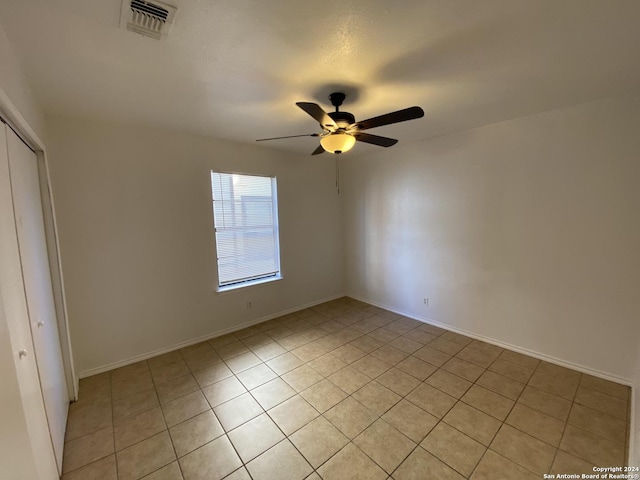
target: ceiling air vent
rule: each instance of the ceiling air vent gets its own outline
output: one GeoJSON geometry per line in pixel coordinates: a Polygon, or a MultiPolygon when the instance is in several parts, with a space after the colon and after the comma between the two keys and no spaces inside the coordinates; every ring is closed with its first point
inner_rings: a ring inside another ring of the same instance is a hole
{"type": "Polygon", "coordinates": [[[159,39],[167,34],[169,29],[173,22],[177,8],[158,1],[134,0],[123,0],[121,16],[121,26],[126,28],[131,31],[154,38],[159,39]]]}

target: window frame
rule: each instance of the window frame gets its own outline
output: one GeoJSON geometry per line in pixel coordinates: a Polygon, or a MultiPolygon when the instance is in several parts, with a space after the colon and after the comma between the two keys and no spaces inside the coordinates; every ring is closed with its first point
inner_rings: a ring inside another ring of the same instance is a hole
{"type": "Polygon", "coordinates": [[[216,293],[223,293],[250,287],[263,285],[283,279],[280,250],[280,227],[277,188],[277,179],[276,175],[262,174],[253,174],[244,172],[215,170],[211,168],[209,178],[210,178],[211,206],[212,223],[214,238],[214,246],[216,270],[216,293]],[[220,273],[218,247],[218,241],[216,225],[215,208],[215,202],[213,184],[214,174],[235,175],[250,177],[261,177],[271,179],[272,217],[274,230],[275,250],[275,263],[278,268],[276,274],[247,280],[240,280],[236,282],[223,285],[220,284],[220,273]]]}

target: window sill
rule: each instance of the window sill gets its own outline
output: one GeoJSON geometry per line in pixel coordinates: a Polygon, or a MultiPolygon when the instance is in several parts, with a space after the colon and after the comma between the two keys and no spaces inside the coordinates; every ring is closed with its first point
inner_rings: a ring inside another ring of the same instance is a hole
{"type": "Polygon", "coordinates": [[[279,276],[266,278],[244,283],[233,285],[218,287],[216,290],[217,293],[222,294],[230,293],[235,291],[251,287],[261,286],[284,279],[280,274],[279,276]]]}

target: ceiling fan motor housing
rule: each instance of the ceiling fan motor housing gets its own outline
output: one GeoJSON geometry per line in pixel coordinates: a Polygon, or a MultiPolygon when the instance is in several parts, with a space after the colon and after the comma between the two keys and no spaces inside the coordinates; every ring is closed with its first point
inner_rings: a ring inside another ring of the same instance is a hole
{"type": "Polygon", "coordinates": [[[341,128],[345,128],[355,123],[355,116],[348,112],[342,112],[338,111],[336,112],[331,112],[327,113],[341,128]]]}
{"type": "Polygon", "coordinates": [[[341,106],[344,101],[347,95],[341,92],[334,92],[329,95],[329,99],[333,106],[337,107],[341,106]]]}

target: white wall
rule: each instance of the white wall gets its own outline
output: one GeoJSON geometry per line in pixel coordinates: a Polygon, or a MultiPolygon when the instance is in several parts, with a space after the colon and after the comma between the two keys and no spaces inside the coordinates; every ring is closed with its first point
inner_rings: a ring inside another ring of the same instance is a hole
{"type": "MultiPolygon", "coordinates": [[[[0,28],[0,78],[0,103],[4,103],[7,101],[12,104],[38,136],[43,137],[45,134],[45,122],[44,115],[38,103],[32,93],[22,69],[17,55],[10,43],[1,25],[0,28]]],[[[13,112],[3,112],[8,115],[13,112]]]]}
{"type": "Polygon", "coordinates": [[[414,315],[629,381],[634,374],[640,313],[637,294],[640,283],[640,187],[640,101],[629,96],[570,107],[390,149],[370,157],[350,157],[344,162],[345,226],[348,294],[414,315]],[[423,305],[423,297],[430,297],[429,307],[423,305]]]}
{"type": "Polygon", "coordinates": [[[53,194],[56,205],[72,344],[79,374],[226,329],[257,319],[343,293],[341,197],[336,195],[333,163],[324,158],[299,155],[179,133],[54,117],[47,119],[50,133],[49,156],[53,194]],[[282,281],[220,294],[216,293],[210,181],[210,169],[233,172],[276,175],[278,183],[282,281]],[[252,301],[253,309],[247,310],[246,301],[252,301]]]}

